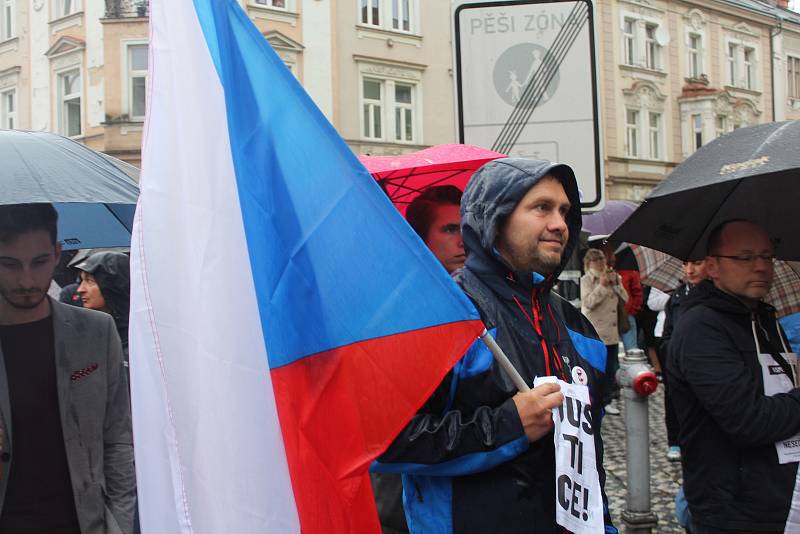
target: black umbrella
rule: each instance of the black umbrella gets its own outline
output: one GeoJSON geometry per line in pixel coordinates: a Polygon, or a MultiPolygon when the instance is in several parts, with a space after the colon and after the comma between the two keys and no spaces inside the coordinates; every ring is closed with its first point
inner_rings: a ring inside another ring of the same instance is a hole
{"type": "Polygon", "coordinates": [[[52,202],[59,213],[59,239],[63,241],[65,249],[123,246],[129,246],[134,212],[139,190],[137,183],[138,171],[135,167],[111,157],[94,151],[75,141],[50,133],[0,130],[0,204],[52,202]]]}
{"type": "Polygon", "coordinates": [[[613,241],[626,241],[656,249],[683,260],[701,259],[705,256],[708,234],[720,223],[733,219],[745,219],[762,225],[775,241],[775,254],[779,259],[800,260],[800,236],[797,215],[800,204],[800,121],[788,121],[741,128],[715,140],[700,149],[681,164],[648,196],[646,201],[608,238],[613,241]]]}

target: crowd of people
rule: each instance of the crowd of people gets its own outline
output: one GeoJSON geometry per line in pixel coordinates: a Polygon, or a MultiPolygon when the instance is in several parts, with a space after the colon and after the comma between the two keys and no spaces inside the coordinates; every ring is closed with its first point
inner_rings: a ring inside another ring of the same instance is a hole
{"type": "MultiPolygon", "coordinates": [[[[557,168],[543,170],[512,160],[500,160],[481,169],[469,183],[457,214],[458,190],[449,186],[431,188],[410,204],[407,213],[410,224],[471,299],[525,378],[550,373],[572,381],[569,365],[593,368],[578,356],[589,348],[564,339],[561,333],[576,328],[574,313],[552,302],[561,300],[555,292],[558,274],[570,254],[584,254],[580,290],[583,333],[602,344],[607,362],[603,373],[594,369],[589,385],[600,422],[604,415],[618,415],[616,374],[619,350],[643,349],[663,384],[668,451],[652,451],[682,465],[686,485],[676,495],[679,522],[691,533],[784,532],[798,466],[781,455],[781,443],[800,433],[800,393],[790,340],[775,319],[775,310],[763,302],[773,278],[772,243],[761,226],[742,220],[727,221],[711,232],[706,259],[684,262],[684,283],[670,292],[642,285],[631,249],[612,242],[582,251],[576,242],[577,231],[570,173],[557,168]],[[512,240],[524,225],[528,242],[512,240]],[[441,247],[443,234],[451,246],[441,247]],[[767,377],[778,377],[774,388],[767,377]]],[[[521,408],[525,395],[518,393],[477,342],[373,470],[404,473],[405,514],[400,479],[384,478],[374,487],[385,532],[471,532],[492,528],[503,531],[559,532],[553,520],[552,443],[539,432],[524,432],[530,442],[511,452],[514,435],[506,437],[509,401],[521,408]],[[479,454],[490,458],[476,471],[473,463],[479,454]]],[[[549,389],[539,392],[538,407],[556,394],[549,389]]],[[[597,466],[602,472],[602,443],[598,435],[597,466]]],[[[792,335],[797,317],[784,323],[792,335]]],[[[527,414],[518,409],[517,417],[524,422],[527,414]]]]}
{"type": "MultiPolygon", "coordinates": [[[[774,276],[772,241],[763,228],[746,220],[728,220],[710,232],[706,258],[684,263],[685,283],[669,293],[643,286],[622,245],[605,243],[587,250],[580,243],[581,218],[578,186],[571,167],[544,161],[508,158],[488,162],[472,176],[464,192],[453,186],[431,187],[415,198],[405,213],[411,227],[474,304],[490,333],[531,390],[521,393],[484,343],[477,340],[373,466],[373,486],[384,532],[444,532],[563,533],[556,519],[563,496],[557,493],[554,416],[566,400],[559,383],[533,384],[536,377],[556,377],[564,384],[586,386],[591,402],[580,411],[595,452],[578,467],[596,471],[602,493],[600,515],[606,533],[615,533],[604,490],[602,420],[617,414],[619,350],[644,349],[664,381],[668,459],[682,462],[686,529],[694,534],[715,533],[783,532],[797,475],[800,404],[796,357],[772,307],[763,302],[774,276]],[[580,310],[557,294],[558,277],[573,254],[583,254],[580,310]]],[[[0,532],[135,533],[136,497],[127,366],[130,277],[128,255],[118,251],[96,251],[61,263],[64,288],[52,286],[61,255],[55,209],[46,203],[0,207],[0,532]]]]}

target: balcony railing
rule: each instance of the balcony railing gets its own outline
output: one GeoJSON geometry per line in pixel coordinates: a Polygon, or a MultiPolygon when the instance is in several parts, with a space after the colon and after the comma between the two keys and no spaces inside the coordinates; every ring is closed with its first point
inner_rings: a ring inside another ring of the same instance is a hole
{"type": "Polygon", "coordinates": [[[106,0],[106,9],[105,18],[122,18],[147,17],[149,10],[149,0],[106,0]]]}

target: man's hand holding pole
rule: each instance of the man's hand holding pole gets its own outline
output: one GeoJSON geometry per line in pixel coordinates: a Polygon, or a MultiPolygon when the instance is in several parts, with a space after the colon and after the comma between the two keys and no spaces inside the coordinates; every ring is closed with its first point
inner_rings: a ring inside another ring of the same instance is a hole
{"type": "Polygon", "coordinates": [[[553,426],[552,409],[562,405],[564,398],[559,385],[554,383],[546,383],[532,389],[527,385],[513,365],[488,332],[485,329],[480,338],[488,347],[497,361],[509,376],[519,391],[513,398],[526,434],[531,442],[538,440],[549,433],[553,426]]]}

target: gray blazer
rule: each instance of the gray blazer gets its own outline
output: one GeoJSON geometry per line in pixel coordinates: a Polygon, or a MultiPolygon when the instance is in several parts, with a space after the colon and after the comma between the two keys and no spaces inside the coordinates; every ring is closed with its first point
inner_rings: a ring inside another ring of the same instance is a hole
{"type": "MultiPolygon", "coordinates": [[[[78,517],[82,534],[131,534],[136,503],[136,489],[127,374],[123,364],[121,343],[112,317],[104,313],[70,306],[50,299],[53,320],[59,405],[66,451],[78,517]]],[[[7,379],[1,347],[0,349],[0,514],[5,496],[9,472],[13,467],[13,437],[7,379]]]]}

